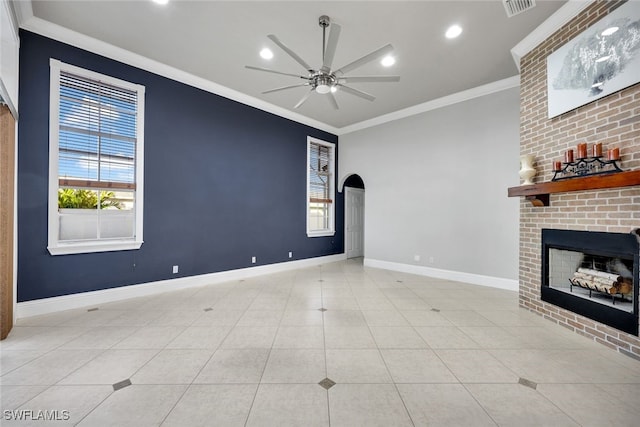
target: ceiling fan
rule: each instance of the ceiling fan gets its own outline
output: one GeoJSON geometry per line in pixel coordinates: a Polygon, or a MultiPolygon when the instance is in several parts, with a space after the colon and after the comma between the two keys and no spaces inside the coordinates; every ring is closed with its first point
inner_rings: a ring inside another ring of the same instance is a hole
{"type": "Polygon", "coordinates": [[[300,87],[311,87],[307,92],[293,108],[299,108],[309,97],[314,92],[325,95],[335,109],[340,109],[333,93],[338,90],[372,101],[376,98],[372,95],[345,85],[344,83],[373,82],[396,82],[400,81],[400,76],[345,76],[348,72],[362,66],[383,56],[393,50],[393,46],[388,44],[336,70],[331,69],[341,29],[340,25],[330,22],[329,16],[323,15],[319,17],[319,24],[323,32],[323,51],[322,66],[318,69],[314,69],[298,55],[272,34],[266,36],[271,40],[304,68],[307,73],[306,75],[288,73],[266,68],[245,65],[249,69],[304,79],[304,83],[275,88],[261,92],[265,94],[300,87]],[[326,37],[326,29],[330,26],[328,41],[326,37]]]}

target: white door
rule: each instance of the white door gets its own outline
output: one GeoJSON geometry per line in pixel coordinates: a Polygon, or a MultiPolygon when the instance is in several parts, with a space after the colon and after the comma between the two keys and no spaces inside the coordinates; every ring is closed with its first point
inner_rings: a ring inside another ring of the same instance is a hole
{"type": "Polygon", "coordinates": [[[346,248],[347,258],[364,257],[364,190],[349,187],[345,187],[346,204],[345,208],[346,248]]]}

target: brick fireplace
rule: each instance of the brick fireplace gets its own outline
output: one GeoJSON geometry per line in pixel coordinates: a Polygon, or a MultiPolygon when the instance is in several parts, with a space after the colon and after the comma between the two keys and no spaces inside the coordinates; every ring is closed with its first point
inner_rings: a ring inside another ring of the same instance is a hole
{"type": "MultiPolygon", "coordinates": [[[[547,56],[607,14],[621,2],[595,1],[568,23],[521,59],[521,118],[520,133],[521,153],[534,155],[537,175],[533,181],[537,183],[550,181],[553,176],[552,161],[561,159],[564,152],[582,142],[591,143],[602,142],[605,148],[619,147],[621,152],[621,167],[625,170],[640,170],[640,83],[551,119],[547,118],[546,71],[547,56]]],[[[637,335],[623,331],[541,299],[542,277],[542,229],[550,229],[618,233],[629,233],[640,226],[640,186],[550,194],[549,206],[534,206],[522,197],[520,209],[520,224],[519,297],[521,305],[569,329],[619,351],[640,359],[640,340],[637,335]]]]}

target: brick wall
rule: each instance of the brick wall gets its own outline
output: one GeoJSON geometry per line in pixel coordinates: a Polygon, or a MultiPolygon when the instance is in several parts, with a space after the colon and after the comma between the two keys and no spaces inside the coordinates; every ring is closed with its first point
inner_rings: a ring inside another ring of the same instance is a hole
{"type": "MultiPolygon", "coordinates": [[[[546,182],[552,179],[552,160],[562,160],[564,151],[575,147],[578,142],[602,142],[605,153],[608,148],[619,147],[621,152],[621,165],[624,170],[640,169],[640,83],[552,119],[547,119],[546,74],[546,57],[606,14],[620,2],[596,1],[548,39],[521,59],[521,154],[533,154],[536,160],[535,167],[539,171],[533,182],[546,182]]],[[[640,187],[628,187],[623,189],[599,190],[550,195],[550,207],[533,207],[523,198],[520,208],[520,305],[529,309],[569,329],[619,351],[640,357],[640,339],[540,300],[541,272],[541,228],[618,232],[626,233],[640,226],[640,187]]]]}

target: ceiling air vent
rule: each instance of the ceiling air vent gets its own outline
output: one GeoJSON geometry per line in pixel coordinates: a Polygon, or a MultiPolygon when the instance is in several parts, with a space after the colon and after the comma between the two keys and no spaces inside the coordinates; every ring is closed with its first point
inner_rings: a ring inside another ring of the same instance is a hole
{"type": "Polygon", "coordinates": [[[508,17],[512,17],[528,10],[535,7],[535,0],[502,0],[504,6],[508,17]]]}

